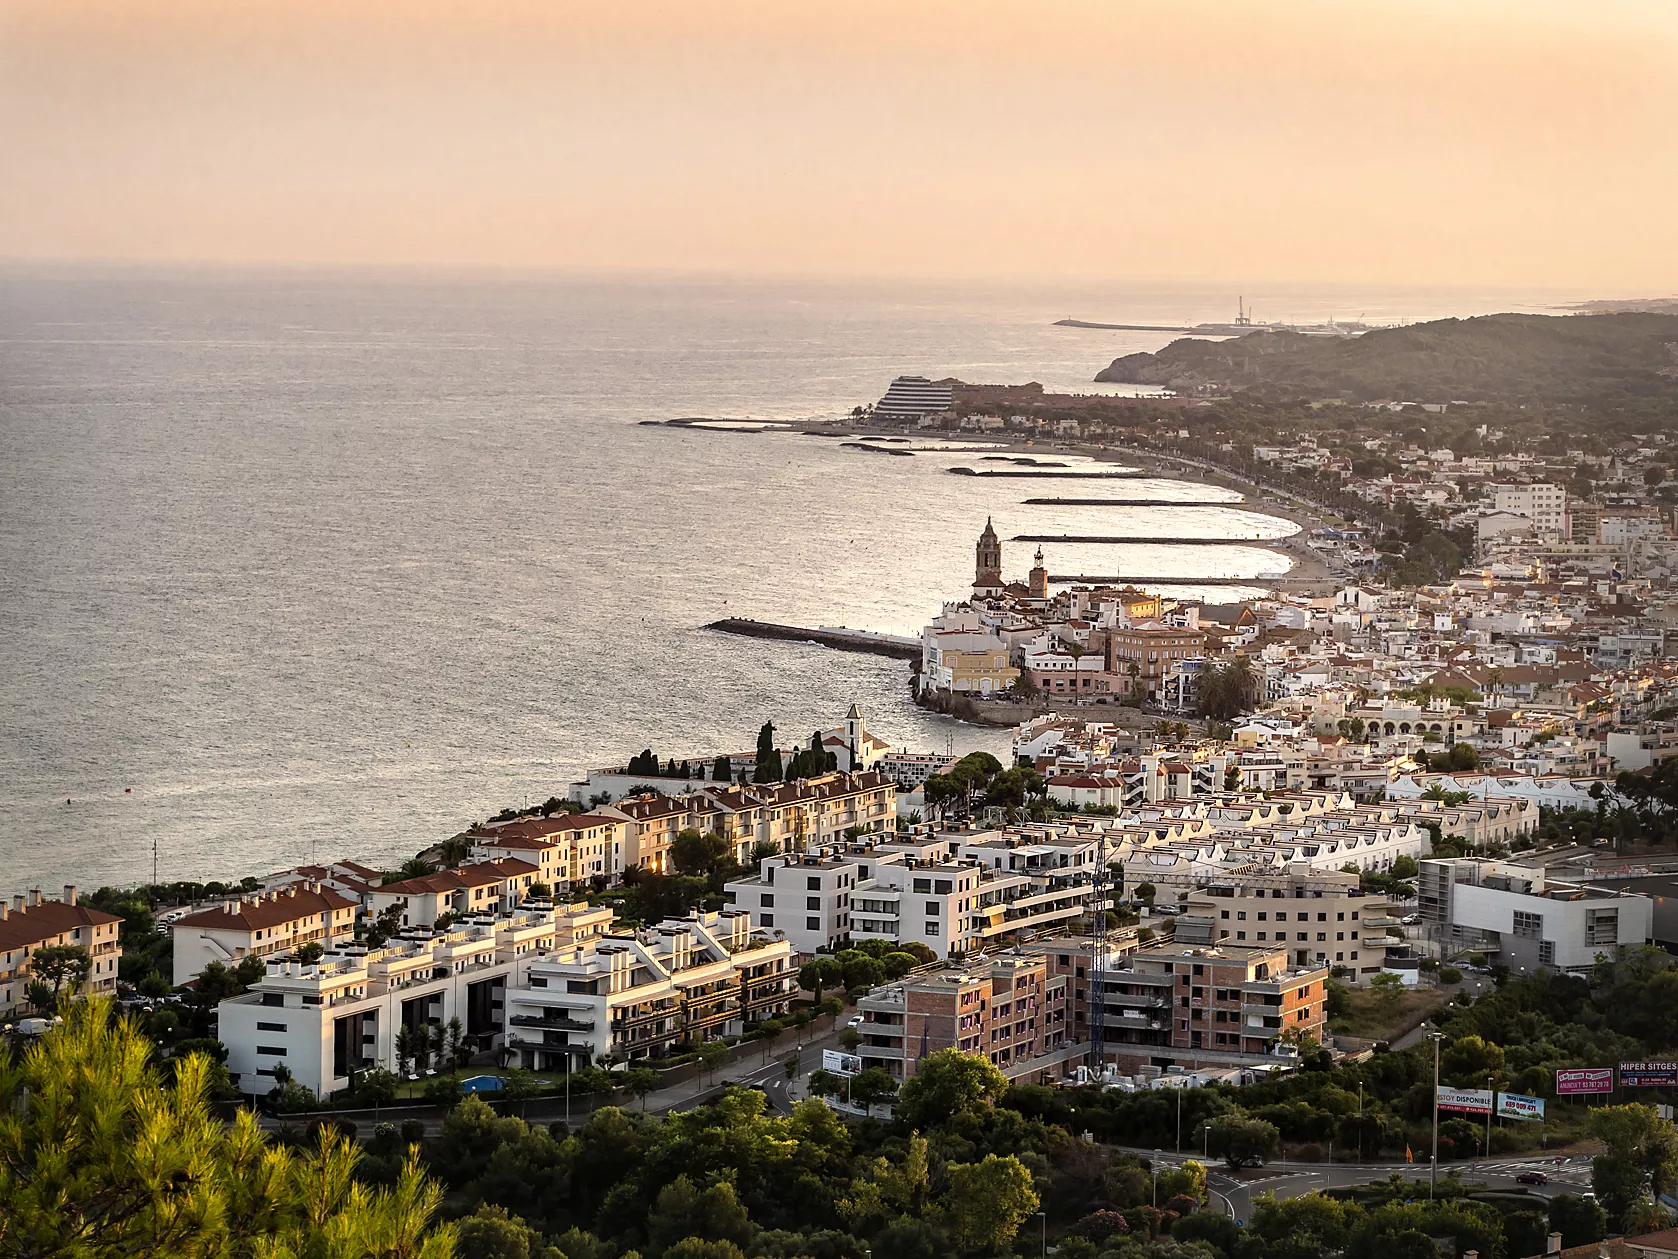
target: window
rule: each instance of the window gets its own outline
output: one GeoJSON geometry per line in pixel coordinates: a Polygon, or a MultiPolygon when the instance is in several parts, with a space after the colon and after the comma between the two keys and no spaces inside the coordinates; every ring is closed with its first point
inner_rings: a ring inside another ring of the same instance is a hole
{"type": "Polygon", "coordinates": [[[914,892],[921,894],[931,893],[931,879],[918,878],[914,880],[914,892]]]}
{"type": "MultiPolygon", "coordinates": [[[[1266,940],[1266,932],[1256,932],[1256,939],[1260,941],[1266,940]]],[[[1278,937],[1285,940],[1285,933],[1278,932],[1278,937]]]]}
{"type": "Polygon", "coordinates": [[[761,919],[762,925],[766,927],[774,927],[773,914],[762,914],[761,919]]]}
{"type": "Polygon", "coordinates": [[[1351,921],[1355,922],[1359,920],[1359,911],[1353,911],[1351,915],[1351,921]]]}
{"type": "Polygon", "coordinates": [[[811,917],[806,919],[806,929],[812,931],[818,931],[820,928],[820,919],[816,917],[811,917]]]}
{"type": "Polygon", "coordinates": [[[259,1021],[256,1025],[257,1030],[262,1031],[279,1032],[284,1033],[287,1029],[287,1025],[283,1023],[265,1022],[259,1021]]]}
{"type": "Polygon", "coordinates": [[[1308,933],[1304,932],[1296,932],[1297,941],[1302,942],[1306,941],[1308,938],[1308,933]]]}
{"type": "Polygon", "coordinates": [[[1260,921],[1267,921],[1267,914],[1263,911],[1259,911],[1256,918],[1260,921]]]}
{"type": "Polygon", "coordinates": [[[1520,937],[1536,939],[1542,937],[1543,925],[1543,914],[1516,910],[1513,914],[1513,922],[1512,933],[1520,937]]]}
{"type": "Polygon", "coordinates": [[[941,936],[941,930],[938,923],[934,922],[926,922],[924,930],[924,934],[929,937],[937,938],[941,936]]]}
{"type": "Polygon", "coordinates": [[[1542,940],[1539,946],[1539,963],[1545,965],[1554,965],[1554,941],[1542,940]]]}
{"type": "Polygon", "coordinates": [[[821,901],[819,897],[807,897],[807,910],[814,911],[819,911],[821,908],[821,901]]]}
{"type": "Polygon", "coordinates": [[[939,915],[941,909],[940,902],[930,900],[925,903],[925,911],[928,917],[939,915]]]}
{"type": "Polygon", "coordinates": [[[1241,921],[1245,921],[1247,916],[1246,911],[1237,911],[1237,920],[1241,921]]]}
{"type": "Polygon", "coordinates": [[[935,891],[939,894],[949,894],[952,890],[952,885],[950,880],[946,879],[938,879],[935,884],[935,891]]]}
{"type": "Polygon", "coordinates": [[[1236,936],[1237,940],[1241,941],[1246,939],[1246,931],[1237,931],[1236,936]]]}
{"type": "Polygon", "coordinates": [[[1317,941],[1322,942],[1326,941],[1327,936],[1325,932],[1317,932],[1317,941]]]}
{"type": "Polygon", "coordinates": [[[1320,922],[1326,922],[1327,917],[1325,912],[1319,912],[1316,919],[1320,922]]]}
{"type": "Polygon", "coordinates": [[[283,1007],[284,1003],[284,999],[283,994],[277,993],[262,993],[262,1003],[264,1006],[279,1007],[283,1007]]]}
{"type": "Polygon", "coordinates": [[[284,1056],[286,1052],[285,1046],[269,1046],[257,1045],[256,1050],[257,1055],[278,1056],[284,1056]]]}
{"type": "Polygon", "coordinates": [[[1221,919],[1227,920],[1230,916],[1229,910],[1222,910],[1220,915],[1221,919]]]}
{"type": "Polygon", "coordinates": [[[821,886],[821,881],[819,877],[810,875],[807,879],[807,890],[815,891],[819,891],[821,886]]]}

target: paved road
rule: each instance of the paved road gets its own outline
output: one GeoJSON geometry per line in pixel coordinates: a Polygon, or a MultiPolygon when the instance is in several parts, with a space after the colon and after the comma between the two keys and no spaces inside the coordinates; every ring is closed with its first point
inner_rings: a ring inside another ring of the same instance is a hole
{"type": "MultiPolygon", "coordinates": [[[[1324,1189],[1354,1186],[1384,1180],[1396,1173],[1421,1182],[1424,1196],[1429,1172],[1426,1164],[1380,1163],[1305,1165],[1278,1160],[1259,1169],[1245,1169],[1238,1175],[1231,1175],[1219,1165],[1208,1164],[1207,1181],[1215,1206],[1241,1222],[1251,1218],[1253,1197],[1268,1193],[1282,1200],[1324,1189]]],[[[1454,1171],[1461,1180],[1495,1189],[1524,1190],[1547,1198],[1590,1189],[1590,1159],[1576,1156],[1567,1158],[1532,1158],[1444,1164],[1438,1169],[1442,1178],[1454,1171]],[[1521,1173],[1539,1171],[1550,1177],[1546,1185],[1523,1185],[1516,1179],[1521,1173]]],[[[1141,1155],[1157,1157],[1163,1168],[1201,1155],[1189,1151],[1181,1155],[1138,1150],[1141,1155]]]]}
{"type": "MultiPolygon", "coordinates": [[[[836,1049],[846,1016],[841,1014],[836,1027],[811,1035],[801,1047],[788,1038],[771,1049],[753,1048],[711,1074],[647,1094],[643,1102],[625,1096],[609,1103],[586,1094],[571,1097],[568,1104],[564,1096],[534,1098],[521,1105],[515,1103],[508,1113],[518,1114],[535,1124],[567,1120],[574,1126],[587,1120],[597,1105],[612,1104],[657,1114],[690,1109],[718,1097],[731,1085],[762,1085],[775,1112],[789,1114],[795,1102],[804,1098],[803,1082],[821,1065],[822,1049],[836,1049]],[[793,1088],[789,1089],[784,1063],[796,1048],[800,1061],[793,1088]]],[[[330,1117],[355,1123],[361,1136],[370,1136],[376,1122],[418,1118],[429,1136],[438,1133],[442,1117],[415,1113],[409,1108],[394,1108],[333,1111],[330,1117]]],[[[304,1124],[316,1116],[262,1117],[261,1126],[272,1131],[283,1123],[304,1124]]]]}

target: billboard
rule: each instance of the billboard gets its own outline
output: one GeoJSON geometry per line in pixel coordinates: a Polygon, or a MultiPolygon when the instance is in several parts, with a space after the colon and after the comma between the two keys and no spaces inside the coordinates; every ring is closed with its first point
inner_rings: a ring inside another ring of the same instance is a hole
{"type": "Polygon", "coordinates": [[[1669,1086],[1678,1085],[1678,1062],[1668,1061],[1649,1061],[1619,1064],[1619,1081],[1622,1087],[1655,1086],[1669,1086]]]}
{"type": "Polygon", "coordinates": [[[1558,1069],[1556,1073],[1556,1091],[1559,1096],[1612,1093],[1614,1083],[1614,1072],[1612,1068],[1580,1068],[1576,1069],[1558,1069]]]}
{"type": "Polygon", "coordinates": [[[848,1076],[860,1075],[862,1069],[861,1057],[837,1051],[824,1049],[822,1053],[822,1068],[837,1075],[848,1076]]]}
{"type": "Polygon", "coordinates": [[[1491,1114],[1493,1106],[1493,1095],[1491,1090],[1475,1089],[1457,1089],[1441,1087],[1436,1090],[1437,1104],[1440,1109],[1463,1111],[1478,1114],[1491,1114]]]}
{"type": "Polygon", "coordinates": [[[1518,1119],[1544,1121],[1544,1099],[1504,1092],[1499,1095],[1497,1111],[1498,1116],[1518,1119]]]}

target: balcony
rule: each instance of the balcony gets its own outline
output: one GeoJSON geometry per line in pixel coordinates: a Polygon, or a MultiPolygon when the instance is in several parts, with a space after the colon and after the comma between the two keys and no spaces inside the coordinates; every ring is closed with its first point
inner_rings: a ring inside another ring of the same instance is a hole
{"type": "Polygon", "coordinates": [[[512,1015],[507,1022],[516,1026],[557,1030],[586,1032],[595,1030],[595,1023],[591,1020],[586,1021],[565,1017],[522,1015],[512,1015]]]}

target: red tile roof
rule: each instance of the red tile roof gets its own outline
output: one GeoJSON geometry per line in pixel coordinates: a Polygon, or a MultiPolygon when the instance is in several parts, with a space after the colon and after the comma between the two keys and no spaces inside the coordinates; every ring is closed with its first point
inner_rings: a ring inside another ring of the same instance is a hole
{"type": "Polygon", "coordinates": [[[515,858],[505,858],[493,861],[473,863],[460,867],[381,886],[376,892],[401,895],[446,892],[495,883],[507,878],[539,873],[538,866],[515,858]]]}
{"type": "Polygon", "coordinates": [[[120,917],[80,904],[69,904],[55,900],[45,900],[38,904],[20,909],[10,909],[6,918],[0,921],[0,950],[8,951],[35,946],[81,927],[99,926],[122,922],[120,917]]]}
{"type": "Polygon", "coordinates": [[[246,899],[231,901],[222,906],[198,912],[176,920],[175,926],[221,929],[262,930],[304,918],[355,908],[357,903],[328,888],[316,890],[293,883],[275,893],[265,894],[253,903],[246,899]]]}

